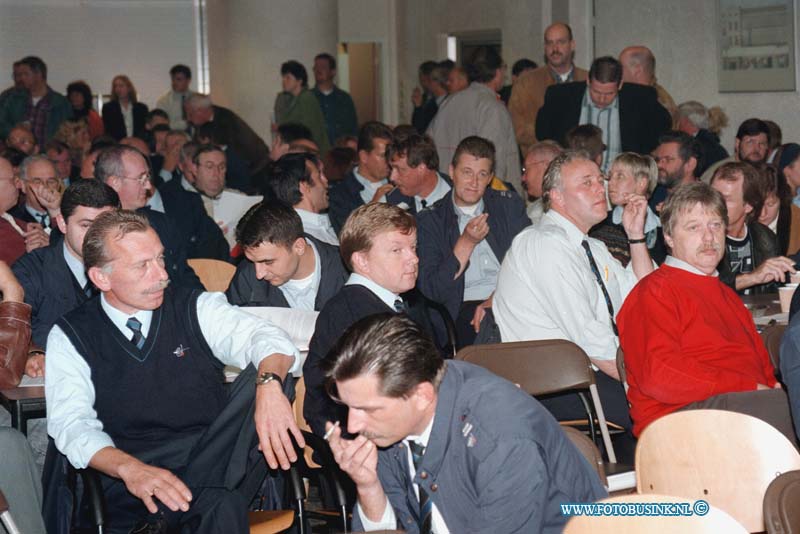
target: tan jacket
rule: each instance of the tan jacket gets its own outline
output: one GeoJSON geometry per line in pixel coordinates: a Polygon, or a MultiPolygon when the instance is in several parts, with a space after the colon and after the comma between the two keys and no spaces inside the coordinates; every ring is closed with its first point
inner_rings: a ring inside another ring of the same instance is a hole
{"type": "MultiPolygon", "coordinates": [[[[517,142],[524,156],[530,147],[536,142],[535,127],[536,119],[539,109],[543,106],[545,94],[548,87],[555,84],[549,67],[545,66],[533,70],[527,71],[520,75],[513,84],[512,91],[508,106],[511,115],[517,142]]],[[[586,81],[588,74],[586,70],[574,66],[574,81],[586,81]]]]}
{"type": "Polygon", "coordinates": [[[654,86],[656,90],[659,103],[669,112],[673,122],[673,128],[676,124],[676,120],[677,106],[674,100],[664,87],[657,83],[654,86]]]}

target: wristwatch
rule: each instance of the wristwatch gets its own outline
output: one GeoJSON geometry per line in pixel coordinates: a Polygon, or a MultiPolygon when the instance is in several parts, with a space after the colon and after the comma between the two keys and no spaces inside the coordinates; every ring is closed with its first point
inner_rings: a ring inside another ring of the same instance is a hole
{"type": "Polygon", "coordinates": [[[264,385],[276,380],[282,390],[283,386],[283,382],[281,378],[277,374],[269,372],[264,372],[257,376],[255,383],[257,387],[258,386],[264,385]]]}

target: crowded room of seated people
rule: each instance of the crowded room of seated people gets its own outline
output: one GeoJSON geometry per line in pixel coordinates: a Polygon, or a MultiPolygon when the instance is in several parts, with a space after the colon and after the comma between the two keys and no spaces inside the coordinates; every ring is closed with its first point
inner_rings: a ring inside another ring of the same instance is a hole
{"type": "MultiPolygon", "coordinates": [[[[798,532],[800,520],[790,513],[800,498],[800,292],[800,136],[794,115],[758,91],[733,97],[683,82],[690,59],[622,25],[588,49],[586,18],[545,7],[520,33],[511,3],[481,2],[470,29],[502,19],[502,39],[470,40],[455,32],[451,46],[403,45],[412,9],[379,1],[395,10],[385,40],[366,64],[354,61],[359,47],[292,40],[279,45],[256,35],[226,49],[225,61],[256,41],[264,54],[244,70],[224,66],[216,38],[208,38],[212,60],[177,48],[162,58],[105,56],[102,46],[76,63],[40,46],[17,58],[0,51],[8,84],[0,101],[0,533],[247,533],[406,532],[412,534],[611,532],[798,532]]],[[[349,0],[336,0],[327,7],[345,37],[343,14],[364,21],[349,0]]],[[[244,23],[233,2],[194,7],[244,23]]],[[[435,0],[436,17],[448,18],[449,0],[435,0]]],[[[225,24],[209,16],[209,34],[225,24]]],[[[737,18],[761,22],[736,7],[737,18]]]]}

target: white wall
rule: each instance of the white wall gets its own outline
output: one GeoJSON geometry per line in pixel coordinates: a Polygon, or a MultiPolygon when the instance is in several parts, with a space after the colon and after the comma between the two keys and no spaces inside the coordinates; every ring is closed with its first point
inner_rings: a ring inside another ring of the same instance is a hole
{"type": "Polygon", "coordinates": [[[314,82],[312,70],[314,55],[324,51],[336,56],[337,34],[337,2],[328,0],[208,0],[208,29],[211,96],[216,103],[230,107],[246,121],[268,144],[270,139],[270,124],[275,98],[281,90],[280,64],[292,58],[302,63],[308,71],[310,87],[314,82]]]}
{"type": "Polygon", "coordinates": [[[79,78],[87,81],[95,93],[109,93],[113,76],[126,73],[136,86],[140,100],[151,106],[159,96],[169,88],[169,68],[176,63],[184,63],[196,70],[196,57],[193,1],[186,0],[0,0],[0,87],[5,88],[11,84],[11,69],[13,62],[27,55],[39,55],[48,66],[48,82],[54,90],[63,93],[68,83],[79,78]]]}
{"type": "MultiPolygon", "coordinates": [[[[731,152],[736,131],[742,121],[751,117],[773,120],[782,127],[784,142],[800,142],[800,99],[797,92],[767,93],[719,93],[718,88],[716,29],[716,0],[706,0],[596,0],[597,55],[610,54],[616,56],[626,45],[641,44],[648,46],[657,58],[657,74],[659,83],[667,89],[677,103],[689,100],[698,100],[707,106],[720,105],[729,116],[729,126],[723,132],[722,143],[731,152]]],[[[798,41],[797,30],[794,40],[798,41]]]]}

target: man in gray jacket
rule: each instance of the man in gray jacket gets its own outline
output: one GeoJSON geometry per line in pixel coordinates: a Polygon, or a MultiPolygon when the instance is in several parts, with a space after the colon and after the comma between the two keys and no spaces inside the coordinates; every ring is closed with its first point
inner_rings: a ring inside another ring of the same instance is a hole
{"type": "Polygon", "coordinates": [[[443,360],[431,341],[413,321],[401,314],[377,314],[361,320],[347,330],[326,361],[326,375],[331,394],[348,406],[347,431],[359,436],[352,440],[343,439],[338,424],[327,423],[329,442],[338,465],[355,481],[358,499],[353,515],[353,530],[369,531],[401,528],[410,534],[485,532],[520,533],[560,533],[568,518],[561,513],[559,503],[592,502],[607,495],[595,472],[561,430],[555,420],[537,401],[510,382],[467,362],[443,360]]]}

